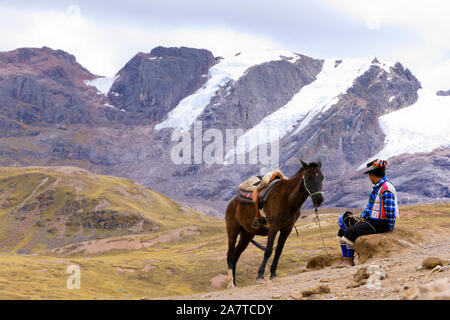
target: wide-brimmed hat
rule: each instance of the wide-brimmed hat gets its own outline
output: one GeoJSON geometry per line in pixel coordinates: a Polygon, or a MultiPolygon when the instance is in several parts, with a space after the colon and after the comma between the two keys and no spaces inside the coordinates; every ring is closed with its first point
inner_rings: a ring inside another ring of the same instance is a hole
{"type": "Polygon", "coordinates": [[[370,162],[367,165],[368,170],[363,173],[366,174],[367,174],[373,171],[383,168],[385,168],[387,164],[387,161],[385,160],[377,159],[370,162]]]}

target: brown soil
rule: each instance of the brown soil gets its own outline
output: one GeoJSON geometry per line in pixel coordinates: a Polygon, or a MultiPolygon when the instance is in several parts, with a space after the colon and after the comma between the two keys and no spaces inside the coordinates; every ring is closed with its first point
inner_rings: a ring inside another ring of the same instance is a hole
{"type": "Polygon", "coordinates": [[[168,231],[147,241],[141,241],[140,237],[134,235],[114,238],[109,238],[97,240],[92,240],[78,243],[66,246],[51,250],[48,252],[51,253],[61,255],[66,255],[81,254],[86,255],[101,254],[110,251],[117,251],[115,250],[126,251],[139,250],[145,248],[154,246],[160,243],[171,242],[176,242],[186,237],[200,234],[196,226],[192,226],[168,231]]]}
{"type": "Polygon", "coordinates": [[[329,254],[324,254],[318,255],[313,257],[308,260],[306,265],[306,269],[311,270],[317,270],[325,268],[333,265],[340,261],[341,254],[334,252],[329,254]]]}
{"type": "MultiPolygon", "coordinates": [[[[237,288],[223,290],[186,296],[168,297],[168,299],[211,299],[215,300],[252,299],[258,300],[271,299],[311,299],[315,300],[322,299],[336,300],[371,299],[381,300],[390,299],[406,299],[416,292],[418,287],[436,280],[450,276],[448,268],[442,272],[432,272],[431,270],[422,268],[422,261],[429,257],[438,257],[444,261],[448,261],[450,257],[450,234],[446,232],[434,232],[432,237],[427,237],[426,242],[408,238],[410,245],[395,244],[395,247],[387,257],[379,257],[380,252],[374,251],[371,258],[363,257],[371,260],[364,263],[355,258],[356,266],[341,268],[326,267],[318,270],[310,270],[303,267],[304,272],[293,276],[289,276],[271,281],[266,278],[265,283],[243,287],[239,287],[239,278],[237,288]],[[373,264],[378,265],[388,276],[380,281],[380,288],[371,288],[362,281],[355,285],[355,274],[359,273],[362,280],[367,277],[361,270],[373,264]],[[324,283],[328,286],[329,290],[325,290],[324,283]]],[[[334,259],[328,260],[324,256],[313,260],[310,264],[318,268],[324,265],[334,264],[334,259]]],[[[391,239],[392,235],[387,235],[379,241],[391,239]]],[[[221,280],[227,275],[222,274],[221,280]]],[[[367,243],[367,248],[372,248],[367,243]]],[[[408,237],[408,233],[402,235],[408,237]]]]}
{"type": "Polygon", "coordinates": [[[401,250],[405,247],[413,247],[415,242],[416,243],[423,238],[418,233],[398,226],[393,232],[389,232],[361,237],[356,240],[354,248],[359,258],[359,261],[363,263],[375,258],[385,256],[401,250]]]}

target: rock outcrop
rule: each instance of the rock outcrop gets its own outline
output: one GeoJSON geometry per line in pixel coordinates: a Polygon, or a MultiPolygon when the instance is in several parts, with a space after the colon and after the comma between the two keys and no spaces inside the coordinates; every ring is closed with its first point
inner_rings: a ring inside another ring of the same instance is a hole
{"type": "Polygon", "coordinates": [[[215,64],[216,60],[210,51],[203,49],[194,49],[185,47],[177,48],[156,47],[149,53],[139,53],[130,60],[118,73],[119,77],[112,86],[108,95],[111,104],[124,111],[133,113],[132,118],[136,120],[149,119],[153,121],[160,121],[184,98],[193,93],[207,81],[209,68],[215,64]]]}
{"type": "Polygon", "coordinates": [[[371,259],[383,257],[383,258],[387,257],[392,253],[399,249],[413,246],[422,237],[413,231],[400,227],[396,227],[393,231],[382,233],[363,236],[357,238],[355,242],[354,248],[359,260],[359,263],[365,263],[371,259]]]}
{"type": "Polygon", "coordinates": [[[450,89],[445,91],[444,90],[440,90],[436,92],[436,95],[441,96],[450,96],[450,89]]]}
{"type": "Polygon", "coordinates": [[[91,80],[97,77],[77,63],[74,56],[61,50],[54,50],[47,47],[39,48],[23,48],[12,51],[0,53],[0,116],[1,120],[0,133],[2,137],[31,135],[37,131],[32,129],[28,125],[46,126],[58,123],[73,124],[105,124],[105,108],[97,108],[102,105],[97,97],[96,90],[86,85],[85,80],[91,80]]]}

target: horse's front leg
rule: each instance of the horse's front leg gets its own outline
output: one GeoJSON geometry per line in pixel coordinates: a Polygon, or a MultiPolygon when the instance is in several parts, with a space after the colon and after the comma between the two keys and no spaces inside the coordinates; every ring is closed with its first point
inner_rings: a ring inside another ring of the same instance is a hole
{"type": "Polygon", "coordinates": [[[263,260],[260,267],[258,271],[257,282],[263,282],[264,280],[264,275],[265,269],[267,262],[271,255],[273,250],[273,246],[276,235],[278,231],[277,229],[269,229],[267,242],[266,249],[264,255],[263,260]]]}
{"type": "Polygon", "coordinates": [[[270,280],[274,279],[277,277],[276,272],[278,262],[286,241],[286,240],[291,232],[292,228],[288,228],[290,229],[286,229],[280,230],[280,234],[278,240],[274,258],[271,267],[270,271],[271,273],[270,280]]]}

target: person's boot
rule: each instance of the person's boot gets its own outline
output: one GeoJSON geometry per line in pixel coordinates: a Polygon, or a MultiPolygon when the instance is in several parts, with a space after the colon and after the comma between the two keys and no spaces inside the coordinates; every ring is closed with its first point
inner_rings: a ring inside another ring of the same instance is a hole
{"type": "Polygon", "coordinates": [[[346,243],[341,240],[340,241],[340,246],[342,253],[342,255],[339,264],[333,268],[341,268],[346,266],[343,261],[344,257],[348,256],[347,255],[347,248],[346,243]]]}
{"type": "Polygon", "coordinates": [[[343,268],[349,266],[354,266],[354,250],[352,246],[341,240],[340,243],[341,250],[342,252],[342,256],[340,262],[335,268],[343,268]]]}
{"type": "Polygon", "coordinates": [[[344,268],[348,266],[354,266],[354,257],[341,257],[341,260],[339,264],[332,268],[344,268]]]}
{"type": "Polygon", "coordinates": [[[260,218],[256,217],[255,218],[252,224],[252,228],[256,229],[260,226],[262,225],[266,225],[267,224],[267,220],[263,217],[260,218]]]}
{"type": "Polygon", "coordinates": [[[342,261],[343,266],[355,266],[354,261],[354,257],[344,257],[343,256],[342,261]]]}

